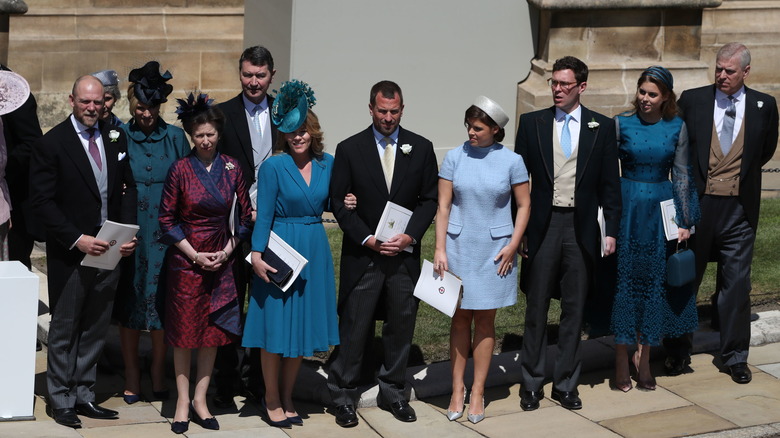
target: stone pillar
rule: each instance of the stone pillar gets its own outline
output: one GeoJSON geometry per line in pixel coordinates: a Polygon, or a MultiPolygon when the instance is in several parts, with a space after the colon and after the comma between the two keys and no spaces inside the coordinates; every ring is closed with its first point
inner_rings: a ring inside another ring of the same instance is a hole
{"type": "Polygon", "coordinates": [[[26,3],[22,0],[0,0],[0,63],[7,66],[8,57],[9,35],[9,19],[11,14],[25,14],[28,10],[26,3]]]}
{"type": "Polygon", "coordinates": [[[566,55],[577,56],[589,66],[588,86],[582,100],[585,105],[610,117],[629,108],[636,88],[636,81],[642,70],[651,65],[663,65],[674,74],[675,90],[679,91],[710,82],[711,65],[700,58],[702,17],[703,8],[720,6],[722,0],[528,0],[532,10],[532,20],[535,24],[535,56],[529,76],[518,85],[517,104],[518,114],[551,106],[551,93],[546,83],[551,74],[554,61],[566,55]]]}

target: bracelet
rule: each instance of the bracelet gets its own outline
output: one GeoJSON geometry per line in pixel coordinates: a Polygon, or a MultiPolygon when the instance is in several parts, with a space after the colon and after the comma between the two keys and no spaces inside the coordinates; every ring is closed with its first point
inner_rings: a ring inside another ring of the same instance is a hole
{"type": "Polygon", "coordinates": [[[227,260],[229,257],[226,251],[224,250],[221,251],[223,252],[225,256],[225,260],[227,260]]]}
{"type": "Polygon", "coordinates": [[[199,252],[196,252],[196,254],[194,258],[192,260],[193,264],[196,265],[197,265],[197,261],[199,257],[199,252]]]}

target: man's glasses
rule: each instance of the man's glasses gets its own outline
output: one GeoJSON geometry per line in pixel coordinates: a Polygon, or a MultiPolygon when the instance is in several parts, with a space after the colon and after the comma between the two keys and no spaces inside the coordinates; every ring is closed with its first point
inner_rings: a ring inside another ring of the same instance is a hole
{"type": "Polygon", "coordinates": [[[560,87],[561,89],[562,90],[566,92],[570,91],[573,87],[577,85],[577,83],[575,82],[564,82],[555,80],[552,78],[548,78],[547,81],[548,85],[553,89],[557,88],[555,87],[560,87]]]}

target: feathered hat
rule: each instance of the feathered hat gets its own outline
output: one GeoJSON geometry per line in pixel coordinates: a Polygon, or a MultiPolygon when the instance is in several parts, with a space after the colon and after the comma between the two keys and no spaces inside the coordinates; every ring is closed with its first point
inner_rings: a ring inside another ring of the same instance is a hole
{"type": "Polygon", "coordinates": [[[314,106],[316,102],[313,91],[307,83],[295,79],[282,83],[279,91],[274,90],[276,94],[271,112],[271,118],[273,123],[277,126],[279,131],[285,133],[290,133],[295,131],[305,122],[308,110],[314,106]]]}

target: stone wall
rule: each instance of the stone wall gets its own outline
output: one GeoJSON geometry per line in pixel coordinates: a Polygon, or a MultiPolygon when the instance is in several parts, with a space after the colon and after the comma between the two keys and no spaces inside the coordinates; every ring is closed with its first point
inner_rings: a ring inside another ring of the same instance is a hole
{"type": "Polygon", "coordinates": [[[123,96],[114,111],[124,121],[129,118],[126,96],[128,72],[150,60],[156,60],[173,74],[174,91],[163,109],[165,120],[174,122],[175,97],[183,97],[185,92],[196,88],[203,90],[219,101],[231,97],[240,91],[237,70],[237,61],[243,48],[244,0],[26,0],[30,10],[24,16],[11,16],[8,65],[27,79],[39,103],[39,117],[45,130],[63,120],[71,110],[66,99],[75,79],[81,75],[108,68],[118,71],[123,96]]]}

